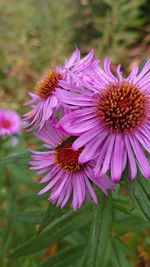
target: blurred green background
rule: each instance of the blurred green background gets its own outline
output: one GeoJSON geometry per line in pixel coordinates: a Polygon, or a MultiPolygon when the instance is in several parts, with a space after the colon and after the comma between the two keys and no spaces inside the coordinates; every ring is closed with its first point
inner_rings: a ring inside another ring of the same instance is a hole
{"type": "MultiPolygon", "coordinates": [[[[125,72],[129,71],[134,64],[138,64],[145,58],[150,56],[150,0],[144,0],[68,0],[0,0],[0,27],[1,31],[0,46],[0,107],[5,107],[15,109],[22,115],[25,111],[23,104],[27,99],[28,90],[34,90],[35,83],[47,68],[56,64],[62,64],[65,58],[70,55],[77,45],[80,48],[83,55],[88,52],[91,48],[95,49],[96,55],[102,58],[107,55],[111,57],[114,64],[121,63],[125,72]]],[[[0,230],[0,266],[5,267],[36,267],[39,261],[55,253],[58,249],[57,243],[52,245],[42,252],[22,259],[9,260],[5,257],[12,249],[32,236],[36,231],[38,226],[39,212],[36,216],[36,224],[34,220],[29,226],[24,223],[19,223],[19,217],[15,216],[18,212],[34,210],[38,206],[42,213],[47,204],[46,197],[40,198],[36,196],[39,186],[37,185],[38,177],[36,177],[34,172],[28,171],[28,167],[25,162],[17,159],[15,164],[0,164],[0,211],[1,215],[0,230]]],[[[138,257],[132,264],[137,267],[150,266],[150,241],[146,239],[148,234],[144,232],[142,235],[138,234],[127,233],[123,238],[125,242],[129,241],[136,249],[138,257]]],[[[1,158],[17,152],[26,153],[27,147],[35,147],[37,144],[32,136],[22,132],[19,137],[17,148],[10,148],[9,142],[5,144],[5,150],[0,149],[0,154],[1,158]]]]}

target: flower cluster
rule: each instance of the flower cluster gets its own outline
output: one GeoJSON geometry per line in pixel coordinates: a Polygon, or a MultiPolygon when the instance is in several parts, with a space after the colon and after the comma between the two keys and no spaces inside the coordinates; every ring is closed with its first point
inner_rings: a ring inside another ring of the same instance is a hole
{"type": "Polygon", "coordinates": [[[0,112],[0,137],[3,136],[10,136],[19,133],[21,126],[21,120],[18,114],[13,110],[7,109],[2,109],[1,107],[0,112]]]}
{"type": "Polygon", "coordinates": [[[33,131],[36,136],[44,142],[45,151],[32,151],[31,169],[37,169],[39,174],[45,173],[45,176],[41,179],[41,183],[49,183],[38,194],[42,194],[50,190],[49,200],[53,203],[57,203],[57,206],[64,207],[72,195],[72,207],[75,210],[81,206],[86,197],[89,202],[91,197],[96,204],[97,200],[93,185],[94,185],[107,194],[109,189],[112,189],[115,183],[121,179],[124,169],[128,166],[128,174],[130,179],[136,179],[138,167],[145,178],[150,178],[150,166],[144,151],[150,152],[150,80],[150,60],[148,60],[140,73],[138,66],[134,67],[128,76],[124,78],[122,74],[120,64],[116,69],[116,75],[111,71],[109,58],[104,59],[103,67],[98,63],[101,61],[94,57],[94,51],[90,51],[84,58],[81,58],[79,49],[76,49],[69,60],[65,61],[64,66],[60,66],[48,71],[37,84],[34,93],[30,93],[31,100],[26,103],[31,107],[31,111],[25,115],[25,120],[29,131],[33,131]]]}

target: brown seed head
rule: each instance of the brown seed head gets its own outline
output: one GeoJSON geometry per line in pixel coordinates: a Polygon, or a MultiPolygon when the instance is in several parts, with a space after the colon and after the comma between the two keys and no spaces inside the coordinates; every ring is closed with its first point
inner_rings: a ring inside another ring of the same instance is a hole
{"type": "Polygon", "coordinates": [[[61,74],[58,72],[53,70],[49,70],[42,78],[38,83],[37,81],[37,84],[35,88],[35,93],[43,99],[45,99],[52,94],[52,93],[58,85],[59,80],[62,79],[62,74],[61,74]]]}
{"type": "Polygon", "coordinates": [[[79,164],[78,161],[79,156],[82,150],[82,149],[75,151],[71,148],[72,146],[72,142],[71,144],[67,144],[63,145],[63,147],[58,148],[55,153],[55,159],[58,165],[67,172],[71,173],[77,171],[79,171],[82,167],[84,165],[79,164]]]}
{"type": "Polygon", "coordinates": [[[148,105],[148,99],[144,93],[140,91],[138,87],[134,85],[127,82],[121,82],[123,83],[109,84],[108,88],[103,91],[97,103],[97,112],[98,116],[101,120],[110,130],[120,132],[126,132],[130,130],[134,129],[142,124],[147,118],[146,114],[148,105]]]}

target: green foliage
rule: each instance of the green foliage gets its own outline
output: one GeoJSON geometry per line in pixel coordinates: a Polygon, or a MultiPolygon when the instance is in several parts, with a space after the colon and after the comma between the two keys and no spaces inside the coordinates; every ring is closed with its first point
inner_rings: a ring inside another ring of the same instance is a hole
{"type": "Polygon", "coordinates": [[[94,267],[102,266],[106,266],[109,261],[110,257],[110,241],[111,235],[110,237],[111,232],[112,216],[112,204],[111,193],[109,197],[110,198],[104,197],[101,193],[99,207],[94,207],[95,211],[93,209],[93,222],[91,226],[91,232],[89,242],[89,250],[87,255],[90,255],[86,258],[88,259],[88,266],[96,266],[94,267]],[[107,251],[106,247],[108,247],[107,251]]]}
{"type": "MultiPolygon", "coordinates": [[[[72,37],[70,18],[72,15],[72,8],[69,0],[66,0],[62,3],[58,0],[53,1],[49,0],[25,0],[27,1],[12,0],[8,5],[5,1],[1,1],[0,7],[1,9],[1,25],[3,33],[3,37],[1,40],[2,53],[1,54],[1,64],[2,69],[1,76],[1,84],[10,95],[12,95],[12,91],[16,92],[17,96],[18,101],[22,101],[29,90],[33,85],[33,81],[37,79],[38,77],[37,73],[43,73],[46,69],[55,64],[60,64],[64,59],[64,55],[67,56],[70,49],[70,41],[72,37]],[[19,89],[16,91],[16,87],[19,89]],[[27,90],[24,90],[26,86],[27,90]]],[[[7,103],[8,105],[8,98],[7,103]]]]}
{"type": "MultiPolygon", "coordinates": [[[[131,267],[130,260],[134,261],[138,260],[135,245],[130,248],[122,241],[122,236],[129,232],[137,234],[145,229],[150,229],[149,205],[150,201],[150,194],[148,186],[150,186],[150,181],[145,180],[139,173],[138,178],[135,182],[128,181],[128,188],[130,192],[132,201],[125,195],[121,195],[121,188],[126,186],[126,178],[117,188],[112,194],[106,197],[98,192],[99,196],[99,205],[95,206],[86,203],[81,209],[76,212],[71,211],[69,205],[62,210],[49,204],[46,210],[45,206],[46,202],[37,197],[35,193],[37,190],[36,185],[31,178],[34,174],[27,170],[26,162],[28,159],[25,154],[20,154],[20,161],[19,154],[20,149],[25,151],[26,144],[22,139],[22,144],[14,148],[8,147],[8,140],[5,140],[0,158],[1,167],[0,169],[2,178],[1,183],[1,188],[6,190],[4,195],[2,194],[1,198],[3,218],[3,223],[1,231],[2,236],[5,241],[1,254],[1,265],[14,267],[20,265],[25,267],[31,264],[34,266],[44,267],[49,266],[60,267],[64,266],[81,267],[85,266],[90,267],[131,267]],[[43,256],[48,247],[54,244],[57,244],[58,249],[53,256],[44,258],[43,256]],[[4,260],[2,256],[8,254],[7,260],[4,260]]],[[[24,136],[20,136],[20,141],[23,137],[24,136]]]]}
{"type": "Polygon", "coordinates": [[[138,206],[142,212],[144,217],[145,217],[146,220],[150,222],[150,191],[148,185],[149,183],[143,179],[142,178],[139,174],[139,176],[140,176],[137,182],[136,181],[134,196],[135,196],[135,200],[138,206]]]}
{"type": "Polygon", "coordinates": [[[103,57],[110,54],[113,59],[118,61],[118,59],[124,60],[128,54],[128,48],[134,45],[138,39],[140,35],[140,27],[144,24],[144,19],[141,15],[141,6],[147,1],[141,0],[114,0],[116,1],[108,0],[84,0],[79,0],[75,2],[78,7],[78,12],[75,17],[76,35],[77,44],[88,47],[94,47],[100,57],[103,57]]]}
{"type": "MultiPolygon", "coordinates": [[[[141,207],[135,207],[135,215],[131,208],[131,204],[125,196],[119,196],[117,192],[113,192],[113,198],[109,197],[105,197],[100,193],[100,204],[92,208],[87,204],[75,213],[72,211],[66,211],[64,212],[58,209],[55,209],[53,220],[49,221],[49,224],[44,227],[40,233],[13,251],[9,257],[13,259],[14,258],[26,255],[26,256],[41,251],[49,245],[56,242],[60,248],[56,254],[37,266],[42,267],[50,266],[48,264],[54,264],[51,266],[65,266],[77,266],[100,267],[98,266],[106,267],[110,266],[119,267],[128,267],[132,266],[128,261],[128,257],[135,261],[138,258],[136,254],[135,248],[130,249],[122,242],[121,237],[126,233],[131,231],[137,233],[145,229],[150,229],[150,219],[146,218],[140,211],[141,207]],[[88,237],[89,228],[91,228],[90,233],[90,240],[88,237]],[[124,201],[124,205],[122,209],[120,204],[124,201]]],[[[146,201],[146,205],[150,203],[150,195],[148,191],[145,196],[149,199],[143,199],[146,201]]],[[[144,178],[140,176],[136,184],[140,183],[145,184],[144,178]]],[[[52,206],[49,206],[43,218],[45,218],[48,210],[50,215],[52,206]]],[[[35,212],[30,215],[28,222],[34,223],[32,216],[35,212]]],[[[25,214],[22,214],[23,220],[25,219],[25,214]]],[[[19,214],[19,220],[21,220],[21,214],[19,214]]],[[[139,193],[139,189],[137,186],[136,188],[139,193]]]]}
{"type": "MultiPolygon", "coordinates": [[[[1,210],[0,215],[1,219],[0,236],[1,247],[0,254],[0,265],[5,267],[10,266],[10,264],[7,258],[7,255],[12,247],[18,246],[20,242],[24,242],[26,238],[29,239],[31,235],[35,232],[37,224],[39,224],[43,214],[41,209],[43,204],[39,199],[36,194],[37,190],[37,184],[33,180],[33,173],[28,170],[27,161],[20,161],[18,156],[18,160],[13,163],[9,160],[12,159],[14,155],[20,151],[27,151],[27,147],[22,135],[17,137],[18,145],[14,147],[11,147],[12,142],[11,138],[7,140],[2,144],[1,143],[0,156],[1,161],[0,168],[0,201],[1,205],[0,208],[1,210]],[[25,222],[31,226],[29,227],[24,227],[26,226],[25,222]],[[34,210],[33,215],[31,210],[34,210]]],[[[24,266],[19,258],[16,262],[11,262],[11,267],[15,267],[21,265],[26,267],[29,262],[35,266],[35,259],[31,256],[29,259],[24,261],[24,266]]]]}
{"type": "MultiPolygon", "coordinates": [[[[0,266],[7,267],[50,267],[125,267],[134,266],[133,262],[138,263],[142,261],[138,254],[136,245],[142,242],[148,251],[150,243],[148,234],[150,230],[150,181],[146,180],[139,174],[137,180],[131,183],[124,181],[117,188],[110,197],[99,196],[101,203],[97,206],[86,204],[75,213],[68,207],[62,210],[48,204],[46,197],[40,197],[35,194],[39,191],[38,178],[34,172],[28,171],[28,161],[30,157],[28,147],[37,147],[38,145],[32,137],[23,133],[16,137],[19,145],[12,147],[12,139],[5,139],[0,145],[0,207],[1,211],[0,236],[0,266]],[[128,242],[124,242],[124,235],[133,233],[128,242]],[[53,252],[46,252],[56,243],[57,249],[53,252]],[[127,185],[128,191],[122,192],[122,187],[126,189],[127,185]]],[[[79,0],[75,1],[71,0],[28,0],[22,1],[18,0],[0,1],[1,22],[1,30],[3,34],[0,41],[1,50],[0,55],[0,106],[15,108],[23,114],[24,110],[22,104],[27,98],[28,90],[34,90],[34,84],[44,71],[56,64],[61,64],[65,58],[74,49],[75,45],[79,45],[83,53],[87,52],[92,46],[96,51],[97,55],[103,57],[108,54],[116,61],[121,60],[125,65],[129,65],[129,57],[132,56],[130,49],[140,45],[139,41],[143,35],[143,26],[146,22],[146,32],[149,25],[149,1],[143,0],[79,0]]],[[[144,67],[144,62],[140,66],[139,71],[144,67]]],[[[149,42],[147,34],[145,43],[149,42]]]]}

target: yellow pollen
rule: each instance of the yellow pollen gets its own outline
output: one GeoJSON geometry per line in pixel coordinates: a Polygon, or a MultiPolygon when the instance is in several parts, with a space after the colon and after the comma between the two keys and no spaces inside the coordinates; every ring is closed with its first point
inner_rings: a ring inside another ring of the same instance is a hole
{"type": "Polygon", "coordinates": [[[45,99],[49,96],[50,96],[57,86],[60,79],[62,79],[62,74],[61,74],[58,72],[53,70],[49,70],[42,78],[38,83],[37,81],[37,84],[35,88],[35,93],[43,99],[45,99]]]}
{"type": "Polygon", "coordinates": [[[71,173],[74,172],[79,171],[82,167],[83,165],[78,163],[78,159],[80,154],[82,150],[82,149],[75,151],[72,148],[72,143],[68,143],[70,144],[66,144],[61,147],[57,149],[56,148],[55,154],[55,158],[56,162],[59,166],[61,168],[67,172],[71,173]]]}
{"type": "Polygon", "coordinates": [[[147,106],[148,97],[144,93],[140,91],[138,87],[134,85],[127,82],[123,82],[121,83],[109,84],[107,89],[104,90],[101,95],[97,102],[97,114],[105,126],[107,126],[111,131],[124,132],[129,131],[136,128],[142,124],[146,119],[147,106]]]}

